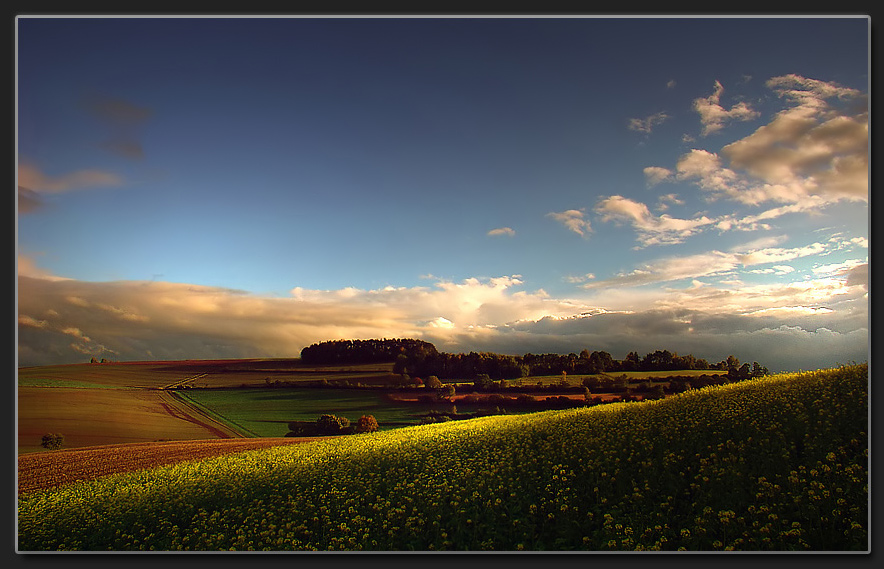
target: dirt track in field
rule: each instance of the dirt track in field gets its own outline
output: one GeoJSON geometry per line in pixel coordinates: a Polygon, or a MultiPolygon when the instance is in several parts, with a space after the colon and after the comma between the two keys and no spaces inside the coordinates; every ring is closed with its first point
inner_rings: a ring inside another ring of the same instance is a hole
{"type": "Polygon", "coordinates": [[[107,475],[217,456],[225,454],[282,445],[303,443],[328,437],[298,438],[281,438],[219,439],[191,441],[169,441],[107,445],[67,450],[47,451],[18,456],[18,494],[59,486],[77,481],[93,480],[107,475]]]}

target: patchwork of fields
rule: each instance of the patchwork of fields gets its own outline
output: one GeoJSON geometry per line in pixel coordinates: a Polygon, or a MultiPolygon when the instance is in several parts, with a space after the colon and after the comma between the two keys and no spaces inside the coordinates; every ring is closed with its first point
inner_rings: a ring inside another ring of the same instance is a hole
{"type": "MultiPolygon", "coordinates": [[[[296,387],[324,382],[376,388],[398,383],[390,364],[308,366],[286,359],[245,359],[83,364],[18,369],[18,453],[44,452],[40,442],[45,433],[63,433],[65,449],[118,443],[238,437],[285,437],[289,421],[313,421],[324,412],[345,417],[355,422],[362,414],[375,416],[382,430],[418,424],[422,413],[451,410],[448,403],[415,405],[420,390],[391,397],[384,390],[368,389],[315,388],[303,389],[296,387]]],[[[485,406],[464,401],[462,394],[454,397],[459,413],[474,413],[485,406]]],[[[524,384],[560,385],[562,376],[525,378],[524,384]]],[[[647,379],[647,372],[629,372],[628,377],[634,381],[647,379]]],[[[584,376],[568,376],[567,385],[579,386],[584,376]]],[[[702,371],[694,370],[679,374],[696,375],[702,371]]],[[[579,401],[583,395],[568,395],[579,401]]]]}
{"type": "Polygon", "coordinates": [[[52,366],[18,369],[18,454],[46,451],[41,446],[42,436],[48,433],[63,433],[65,449],[121,443],[260,436],[285,436],[285,425],[270,426],[256,408],[254,429],[239,427],[212,410],[188,403],[188,398],[175,395],[203,390],[190,388],[215,388],[230,396],[229,388],[246,393],[274,382],[309,383],[325,379],[370,382],[388,379],[391,365],[382,364],[345,366],[301,366],[294,360],[257,359],[253,360],[203,360],[172,362],[138,362],[52,366]]]}
{"type": "Polygon", "coordinates": [[[449,422],[232,454],[114,475],[20,496],[18,521],[20,550],[441,550],[627,550],[868,551],[869,545],[868,472],[868,367],[861,365],[822,371],[781,375],[692,391],[663,400],[449,422]]]}

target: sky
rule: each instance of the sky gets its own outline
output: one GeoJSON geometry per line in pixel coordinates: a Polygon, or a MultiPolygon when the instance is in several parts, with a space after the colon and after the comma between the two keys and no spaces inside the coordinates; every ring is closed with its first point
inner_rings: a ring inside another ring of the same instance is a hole
{"type": "Polygon", "coordinates": [[[306,345],[333,339],[418,338],[448,352],[557,353],[603,350],[617,358],[664,349],[717,362],[730,355],[783,372],[867,361],[869,349],[869,19],[865,17],[160,17],[20,17],[16,28],[18,366],[87,362],[92,356],[114,361],[297,356],[306,345]]]}

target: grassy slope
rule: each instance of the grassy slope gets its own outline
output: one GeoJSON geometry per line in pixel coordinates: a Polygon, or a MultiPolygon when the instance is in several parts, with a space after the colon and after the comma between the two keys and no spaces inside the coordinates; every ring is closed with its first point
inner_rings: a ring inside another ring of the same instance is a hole
{"type": "Polygon", "coordinates": [[[666,400],[448,423],[240,454],[116,476],[23,497],[19,504],[19,549],[378,549],[382,550],[477,549],[630,549],[865,550],[867,546],[867,367],[863,365],[797,375],[791,374],[691,392],[666,400]]]}

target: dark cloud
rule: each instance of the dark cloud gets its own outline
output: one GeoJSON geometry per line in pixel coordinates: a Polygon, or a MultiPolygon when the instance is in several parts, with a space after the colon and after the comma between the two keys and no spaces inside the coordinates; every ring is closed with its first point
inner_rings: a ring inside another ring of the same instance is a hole
{"type": "Polygon", "coordinates": [[[854,267],[847,272],[847,286],[861,286],[866,290],[868,290],[869,276],[868,271],[869,265],[866,263],[854,267]]]}
{"type": "Polygon", "coordinates": [[[105,123],[110,130],[110,138],[101,145],[104,149],[121,156],[131,159],[139,160],[144,157],[144,151],[137,132],[139,127],[153,116],[153,111],[149,108],[137,105],[121,99],[95,95],[91,95],[84,98],[83,105],[91,114],[105,123]]]}
{"type": "Polygon", "coordinates": [[[116,126],[136,126],[148,120],[153,114],[149,108],[139,106],[121,99],[102,96],[93,94],[84,98],[83,105],[91,114],[116,126]]]}
{"type": "Polygon", "coordinates": [[[25,214],[30,213],[42,207],[43,207],[43,202],[38,193],[22,186],[18,186],[18,204],[17,208],[19,214],[25,214]]]}

